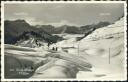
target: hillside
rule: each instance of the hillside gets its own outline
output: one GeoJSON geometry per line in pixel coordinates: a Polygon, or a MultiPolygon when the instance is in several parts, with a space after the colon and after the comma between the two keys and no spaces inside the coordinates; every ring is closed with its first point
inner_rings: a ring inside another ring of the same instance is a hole
{"type": "Polygon", "coordinates": [[[37,28],[28,24],[25,20],[18,20],[14,21],[5,21],[4,26],[5,24],[5,29],[4,27],[5,31],[4,34],[5,32],[5,43],[8,44],[14,44],[19,40],[20,40],[21,35],[23,37],[26,35],[23,33],[27,32],[25,33],[29,32],[32,32],[38,35],[40,35],[40,38],[45,39],[46,42],[55,42],[59,39],[61,39],[61,38],[57,36],[53,36],[50,34],[44,31],[43,29],[37,28]]]}
{"type": "Polygon", "coordinates": [[[92,73],[86,72],[82,72],[82,71],[78,74],[78,78],[83,78],[88,77],[88,80],[93,79],[97,80],[101,79],[105,80],[110,79],[114,80],[115,79],[121,80],[126,78],[125,75],[125,63],[126,65],[125,59],[126,55],[125,55],[124,40],[124,18],[122,18],[113,24],[109,25],[109,26],[97,29],[89,35],[77,43],[76,45],[79,45],[79,54],[83,57],[87,58],[89,62],[93,65],[92,73]],[[86,53],[87,55],[84,54],[86,53]],[[99,75],[100,77],[97,76],[99,75]]]}
{"type": "Polygon", "coordinates": [[[41,33],[33,32],[35,31],[31,31],[29,32],[23,32],[23,34],[21,34],[21,35],[17,37],[17,40],[16,45],[18,46],[31,47],[31,48],[45,46],[48,44],[56,43],[58,41],[64,39],[58,36],[57,36],[53,35],[55,36],[45,34],[44,32],[43,35],[41,31],[41,33]]]}
{"type": "Polygon", "coordinates": [[[5,32],[4,30],[5,36],[5,43],[14,44],[16,41],[16,37],[20,35],[25,31],[30,31],[34,29],[32,28],[31,27],[31,26],[23,20],[9,21],[8,20],[4,22],[4,28],[5,32]]]}

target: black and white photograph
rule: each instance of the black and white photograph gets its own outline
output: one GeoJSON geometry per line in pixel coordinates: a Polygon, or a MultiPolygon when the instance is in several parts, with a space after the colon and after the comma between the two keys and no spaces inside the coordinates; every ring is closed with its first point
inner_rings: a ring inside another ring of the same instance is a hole
{"type": "Polygon", "coordinates": [[[127,16],[126,9],[126,1],[111,2],[104,1],[90,2],[73,1],[65,2],[59,2],[55,1],[55,2],[38,1],[38,2],[34,1],[30,2],[15,1],[13,2],[9,1],[7,2],[2,2],[1,26],[1,46],[2,66],[1,70],[2,74],[2,78],[5,80],[11,80],[15,81],[22,80],[32,81],[43,80],[75,80],[98,81],[111,81],[116,80],[121,81],[125,81],[127,76],[127,67],[126,62],[127,58],[126,47],[126,14],[127,16]]]}

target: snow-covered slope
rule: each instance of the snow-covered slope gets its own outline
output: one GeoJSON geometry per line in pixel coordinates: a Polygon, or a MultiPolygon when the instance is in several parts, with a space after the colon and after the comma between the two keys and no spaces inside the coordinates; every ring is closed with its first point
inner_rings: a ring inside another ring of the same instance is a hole
{"type": "Polygon", "coordinates": [[[75,39],[76,38],[73,38],[59,42],[55,45],[58,47],[62,48],[66,48],[68,53],[69,53],[81,56],[84,58],[85,58],[92,64],[93,68],[92,67],[92,72],[89,72],[81,71],[77,74],[77,78],[79,79],[94,80],[122,80],[126,79],[125,68],[125,63],[126,65],[125,58],[126,56],[124,50],[124,18],[122,18],[113,24],[109,25],[109,26],[97,29],[94,31],[89,35],[80,41],[77,42],[75,39]]]}
{"type": "Polygon", "coordinates": [[[58,47],[58,51],[59,49],[61,51],[64,47],[64,49],[73,48],[74,50],[75,46],[75,45],[77,41],[77,37],[83,37],[85,35],[81,34],[65,34],[64,36],[62,35],[64,39],[65,37],[65,40],[60,41],[55,44],[51,45],[50,48],[52,49],[54,47],[58,47]]]}
{"type": "Polygon", "coordinates": [[[79,71],[78,68],[85,71],[90,71],[91,65],[85,60],[87,59],[83,60],[80,56],[78,59],[78,56],[70,54],[70,55],[64,52],[63,53],[61,52],[49,51],[41,49],[32,48],[24,47],[10,45],[6,44],[8,45],[5,45],[5,78],[74,78],[76,77],[76,73],[79,71]],[[22,71],[25,70],[27,71],[22,71]],[[50,53],[51,52],[53,53],[50,53]]]}
{"type": "Polygon", "coordinates": [[[34,71],[40,66],[45,64],[46,62],[47,64],[48,59],[43,57],[45,57],[45,54],[47,54],[47,51],[41,50],[43,49],[39,50],[39,49],[37,50],[32,48],[24,47],[10,45],[6,44],[5,47],[5,55],[4,53],[5,60],[4,58],[5,62],[5,78],[27,78],[33,75],[34,71]],[[21,71],[23,70],[30,70],[28,71],[21,71]]]}
{"type": "Polygon", "coordinates": [[[125,59],[126,55],[124,51],[124,18],[121,18],[121,19],[113,24],[103,28],[100,28],[96,30],[91,34],[80,41],[75,45],[79,45],[79,54],[87,59],[93,66],[92,72],[79,72],[77,77],[80,78],[86,78],[88,80],[94,79],[95,80],[122,80],[126,79],[126,72],[125,68],[126,63],[125,59]]]}
{"type": "Polygon", "coordinates": [[[82,40],[84,41],[86,39],[90,39],[101,38],[109,36],[116,34],[118,34],[124,32],[124,18],[121,18],[121,19],[113,24],[109,25],[106,27],[101,28],[97,29],[91,34],[87,36],[87,37],[82,40]]]}

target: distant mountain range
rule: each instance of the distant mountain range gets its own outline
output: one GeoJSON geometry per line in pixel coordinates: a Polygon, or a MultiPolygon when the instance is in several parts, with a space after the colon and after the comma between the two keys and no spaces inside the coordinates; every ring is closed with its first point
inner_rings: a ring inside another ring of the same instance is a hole
{"type": "Polygon", "coordinates": [[[110,24],[109,22],[101,22],[97,24],[89,25],[82,26],[80,27],[65,25],[59,27],[55,27],[51,25],[40,25],[32,26],[28,24],[25,20],[18,20],[12,21],[6,20],[4,23],[5,29],[4,27],[5,31],[5,43],[8,44],[14,44],[21,39],[23,39],[23,36],[25,39],[25,37],[28,33],[32,35],[32,36],[37,35],[41,38],[47,42],[51,42],[53,43],[59,41],[57,40],[62,40],[62,38],[56,35],[53,36],[52,34],[60,34],[64,33],[75,34],[85,34],[85,36],[87,35],[96,29],[99,28],[106,26],[110,24]]]}
{"type": "Polygon", "coordinates": [[[79,27],[75,26],[64,25],[59,27],[55,27],[51,25],[36,25],[35,27],[42,29],[47,32],[51,34],[59,34],[63,33],[76,34],[84,34],[88,32],[90,30],[96,28],[94,29],[100,28],[106,26],[110,24],[109,22],[100,22],[97,24],[87,25],[79,27]]]}

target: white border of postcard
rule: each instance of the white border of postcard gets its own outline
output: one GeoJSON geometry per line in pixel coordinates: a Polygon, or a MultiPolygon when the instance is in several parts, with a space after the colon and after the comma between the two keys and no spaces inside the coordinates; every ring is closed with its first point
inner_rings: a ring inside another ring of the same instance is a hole
{"type": "MultiPolygon", "coordinates": [[[[85,4],[90,3],[99,3],[97,4],[104,3],[124,3],[124,24],[125,28],[124,26],[125,30],[124,28],[125,33],[124,31],[125,36],[123,37],[125,37],[124,44],[125,42],[124,48],[125,46],[125,61],[126,59],[125,65],[126,69],[124,70],[126,71],[125,74],[127,77],[127,46],[126,48],[127,42],[127,32],[126,34],[127,26],[127,18],[126,20],[127,16],[126,18],[127,12],[127,6],[126,1],[1,1],[1,80],[4,81],[77,81],[75,80],[81,81],[85,81],[85,79],[39,79],[41,78],[35,79],[28,79],[30,78],[26,79],[5,79],[4,76],[4,4],[7,4],[5,3],[10,4],[15,3],[20,4],[24,4],[29,3],[33,4],[44,3],[54,3],[52,4],[57,3],[79,3],[83,4],[87,3],[85,4]]],[[[94,81],[93,78],[92,80],[88,80],[90,81],[94,81]]],[[[102,81],[104,80],[99,80],[102,81]]]]}

